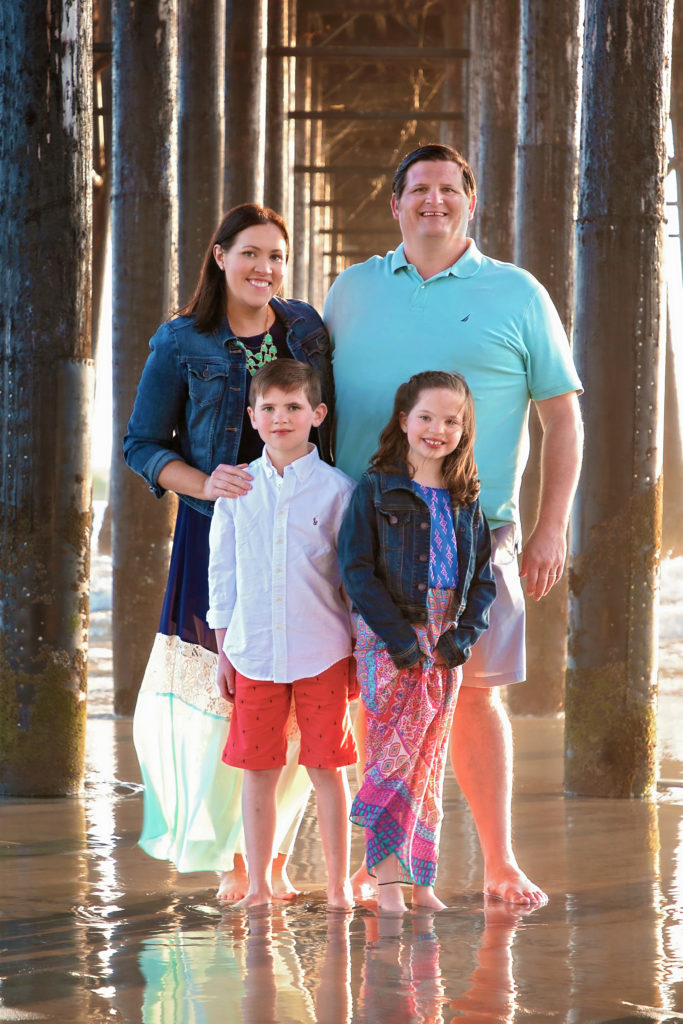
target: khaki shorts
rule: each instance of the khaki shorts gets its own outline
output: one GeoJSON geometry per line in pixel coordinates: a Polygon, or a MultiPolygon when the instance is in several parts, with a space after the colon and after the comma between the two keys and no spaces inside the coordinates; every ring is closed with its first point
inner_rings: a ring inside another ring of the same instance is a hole
{"type": "Polygon", "coordinates": [[[495,687],[523,681],[526,676],[525,637],[525,599],[519,574],[517,532],[514,523],[492,530],[492,562],[496,587],[496,597],[491,607],[489,627],[473,647],[471,657],[463,666],[463,686],[486,688],[495,687]]]}

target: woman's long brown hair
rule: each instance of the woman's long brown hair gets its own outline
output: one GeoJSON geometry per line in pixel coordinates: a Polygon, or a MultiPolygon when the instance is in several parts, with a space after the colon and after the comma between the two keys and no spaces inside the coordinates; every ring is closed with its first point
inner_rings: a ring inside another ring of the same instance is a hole
{"type": "Polygon", "coordinates": [[[378,448],[370,461],[370,467],[388,472],[401,472],[410,467],[408,463],[409,445],[407,436],[401,426],[401,414],[408,415],[417,404],[423,392],[432,389],[449,389],[463,399],[463,432],[456,449],[444,458],[442,466],[443,479],[454,505],[463,506],[472,502],[479,494],[480,486],[474,454],[475,420],[473,396],[465,380],[460,374],[442,371],[427,371],[417,374],[398,387],[391,418],[381,433],[378,448]]]}

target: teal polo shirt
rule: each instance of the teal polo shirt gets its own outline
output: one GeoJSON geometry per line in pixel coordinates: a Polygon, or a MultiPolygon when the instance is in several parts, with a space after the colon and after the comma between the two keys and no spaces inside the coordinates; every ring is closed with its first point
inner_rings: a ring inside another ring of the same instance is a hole
{"type": "Polygon", "coordinates": [[[581,389],[565,331],[548,293],[534,277],[518,267],[488,258],[471,241],[458,262],[426,281],[406,259],[402,243],[396,250],[346,269],[334,282],[327,297],[323,317],[332,339],[336,402],[336,466],[358,480],[378,446],[379,434],[390,418],[397,387],[415,373],[427,370],[457,371],[465,377],[474,395],[476,415],[475,455],[481,480],[481,504],[492,528],[517,521],[520,480],[528,455],[528,404],[581,389]]]}

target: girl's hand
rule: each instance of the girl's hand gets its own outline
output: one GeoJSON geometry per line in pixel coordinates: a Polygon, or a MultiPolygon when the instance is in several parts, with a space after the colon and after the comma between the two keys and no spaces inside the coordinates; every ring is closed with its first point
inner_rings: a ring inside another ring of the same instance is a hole
{"type": "Polygon", "coordinates": [[[220,464],[205,481],[203,497],[207,500],[214,501],[219,497],[238,498],[247,493],[251,488],[251,482],[253,478],[246,470],[247,463],[235,466],[220,464]]]}
{"type": "Polygon", "coordinates": [[[217,680],[216,680],[218,689],[222,697],[231,703],[234,703],[235,685],[235,670],[222,649],[219,650],[217,680]]]}

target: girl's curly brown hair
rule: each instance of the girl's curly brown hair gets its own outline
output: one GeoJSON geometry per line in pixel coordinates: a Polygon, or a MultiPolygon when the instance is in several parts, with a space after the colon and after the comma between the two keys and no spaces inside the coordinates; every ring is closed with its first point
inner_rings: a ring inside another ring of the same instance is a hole
{"type": "Polygon", "coordinates": [[[445,487],[449,490],[454,506],[464,506],[475,500],[481,490],[474,456],[475,418],[473,397],[464,377],[457,373],[441,371],[425,371],[412,376],[408,381],[400,385],[396,394],[391,418],[381,433],[378,448],[370,460],[371,468],[389,472],[411,471],[408,462],[409,446],[407,436],[401,425],[401,414],[408,415],[417,404],[423,391],[434,389],[449,389],[463,399],[462,415],[463,423],[463,432],[456,449],[444,458],[442,468],[445,487]]]}

